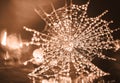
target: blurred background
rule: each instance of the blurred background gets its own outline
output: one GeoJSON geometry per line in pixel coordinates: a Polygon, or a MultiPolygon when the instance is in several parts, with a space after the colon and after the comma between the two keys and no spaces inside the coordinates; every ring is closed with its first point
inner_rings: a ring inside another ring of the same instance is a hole
{"type": "MultiPolygon", "coordinates": [[[[21,63],[21,61],[19,61],[20,57],[24,61],[30,58],[31,58],[32,50],[35,48],[33,47],[23,47],[22,50],[20,45],[19,47],[19,43],[21,43],[21,41],[29,41],[31,37],[32,34],[23,30],[23,26],[26,26],[33,29],[40,31],[44,28],[45,24],[43,20],[35,13],[34,9],[38,7],[42,7],[45,11],[49,13],[53,10],[51,10],[50,2],[52,2],[54,5],[56,9],[60,7],[64,6],[64,0],[0,0],[0,38],[1,40],[4,35],[5,37],[5,32],[7,32],[9,43],[8,41],[9,48],[7,48],[4,46],[0,46],[0,57],[9,58],[9,54],[7,57],[7,53],[6,50],[10,52],[9,53],[14,61],[19,60],[16,62],[21,63]],[[5,56],[1,56],[2,55],[4,54],[5,52],[5,56]]],[[[106,14],[106,15],[101,18],[109,21],[113,20],[115,22],[112,24],[110,24],[110,28],[113,29],[120,27],[120,1],[118,0],[90,0],[90,4],[88,8],[88,16],[90,17],[94,17],[100,14],[106,10],[110,11],[106,14]]],[[[109,61],[96,58],[93,62],[96,65],[101,69],[104,71],[110,72],[111,73],[111,77],[108,78],[113,79],[119,80],[118,81],[118,83],[119,83],[120,73],[120,50],[116,51],[110,51],[105,51],[105,54],[108,56],[116,58],[119,61],[117,62],[109,61]]],[[[27,72],[23,72],[23,70],[17,70],[16,67],[8,67],[8,69],[4,69],[2,62],[2,60],[0,60],[0,82],[5,83],[30,83],[28,78],[27,76],[28,70],[27,72]],[[15,79],[13,79],[17,76],[19,78],[15,79]],[[18,75],[19,73],[19,77],[18,75]]],[[[89,0],[73,0],[73,3],[78,4],[84,4],[89,0]]],[[[115,40],[120,39],[120,31],[116,31],[113,35],[115,40]]],[[[14,63],[9,63],[12,64],[14,63]]]]}
{"type": "MultiPolygon", "coordinates": [[[[44,26],[44,22],[41,22],[41,18],[34,12],[34,9],[37,7],[42,7],[45,11],[49,13],[51,9],[50,2],[54,3],[54,5],[56,9],[63,6],[64,4],[64,0],[0,0],[0,31],[4,30],[2,29],[7,29],[8,33],[20,33],[18,34],[24,33],[23,28],[23,26],[27,26],[31,28],[36,28],[34,29],[41,30],[44,26]]],[[[114,24],[110,25],[113,27],[111,28],[115,28],[119,27],[120,23],[120,13],[119,8],[120,10],[119,2],[120,4],[119,0],[114,1],[112,0],[111,1],[107,0],[91,0],[90,3],[88,10],[88,15],[92,17],[96,16],[100,14],[106,10],[109,10],[109,13],[102,18],[109,21],[112,20],[114,21],[114,24]]],[[[74,0],[72,1],[76,4],[82,4],[87,2],[89,0],[74,0]]]]}

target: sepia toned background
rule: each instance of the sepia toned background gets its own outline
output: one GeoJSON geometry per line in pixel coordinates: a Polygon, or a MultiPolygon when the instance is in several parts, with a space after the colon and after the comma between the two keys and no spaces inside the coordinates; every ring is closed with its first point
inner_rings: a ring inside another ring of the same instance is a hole
{"type": "MultiPolygon", "coordinates": [[[[52,2],[54,5],[56,9],[60,7],[64,6],[64,0],[0,0],[0,33],[4,30],[6,30],[8,32],[8,36],[9,34],[13,34],[20,35],[21,39],[27,41],[25,40],[29,40],[31,38],[31,34],[23,30],[23,26],[26,26],[33,29],[40,31],[44,28],[45,24],[43,20],[35,13],[34,9],[40,7],[42,7],[45,11],[49,13],[52,11],[51,8],[50,3],[52,2]]],[[[106,15],[101,18],[109,21],[113,20],[115,22],[112,24],[110,24],[110,28],[113,29],[120,27],[120,1],[118,0],[90,0],[90,4],[88,8],[88,16],[93,17],[94,17],[100,14],[106,10],[110,11],[106,14],[106,15]]],[[[106,55],[118,59],[118,62],[108,61],[110,60],[104,60],[96,58],[93,62],[96,65],[101,69],[104,71],[111,73],[111,77],[108,78],[113,79],[115,79],[119,81],[120,75],[120,50],[119,50],[115,52],[113,51],[109,51],[105,52],[106,55]]],[[[4,69],[2,66],[0,69],[0,83],[30,83],[30,81],[28,77],[27,76],[27,72],[23,72],[20,68],[21,68],[20,66],[18,70],[16,67],[15,67],[4,69]]],[[[89,0],[73,0],[73,3],[78,4],[83,4],[87,2],[89,0]]],[[[120,31],[117,31],[117,32],[113,34],[115,40],[116,39],[120,39],[120,31]]],[[[25,48],[26,52],[24,51],[25,54],[22,54],[27,57],[28,57],[27,54],[30,55],[30,54],[29,50],[33,48],[25,48]]],[[[0,53],[2,50],[1,48],[0,53]]]]}

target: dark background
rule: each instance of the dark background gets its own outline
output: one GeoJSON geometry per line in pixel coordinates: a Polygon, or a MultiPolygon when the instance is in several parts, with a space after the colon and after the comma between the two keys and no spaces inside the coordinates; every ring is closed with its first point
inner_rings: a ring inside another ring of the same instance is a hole
{"type": "MultiPolygon", "coordinates": [[[[11,34],[16,33],[21,35],[23,40],[24,38],[25,40],[29,39],[31,37],[29,33],[28,33],[23,30],[23,26],[27,26],[27,27],[36,29],[36,30],[40,31],[43,29],[45,24],[44,23],[38,15],[34,12],[34,8],[38,7],[38,6],[43,8],[48,12],[52,11],[51,10],[50,3],[49,5],[50,0],[0,0],[0,32],[5,29],[7,30],[8,34],[11,34]]],[[[88,16],[93,17],[94,17],[100,14],[106,10],[110,11],[106,14],[106,15],[101,18],[109,21],[113,20],[115,22],[112,24],[110,24],[110,28],[113,29],[120,27],[120,1],[118,0],[91,0],[88,9],[88,16]]],[[[116,83],[120,83],[120,61],[120,50],[116,51],[109,51],[105,52],[106,55],[112,57],[116,58],[118,61],[116,62],[108,60],[104,60],[99,58],[95,58],[93,61],[94,64],[104,71],[111,73],[111,76],[107,77],[105,77],[105,79],[110,78],[108,79],[113,79],[117,80],[116,83]]],[[[15,69],[17,68],[11,68],[4,70],[5,69],[0,70],[0,80],[6,80],[1,82],[3,83],[7,83],[11,81],[17,83],[29,83],[29,82],[28,78],[24,75],[28,75],[26,73],[20,74],[23,72],[20,70],[15,69]],[[17,77],[17,79],[13,79],[16,77],[17,77]],[[18,75],[19,73],[19,77],[18,75]]],[[[64,0],[52,0],[53,4],[54,2],[55,8],[57,8],[62,7],[64,4],[64,0]]],[[[73,3],[78,4],[83,4],[87,2],[87,0],[73,0],[73,3]]],[[[120,39],[120,31],[118,31],[113,34],[115,40],[118,39],[120,39]]]]}

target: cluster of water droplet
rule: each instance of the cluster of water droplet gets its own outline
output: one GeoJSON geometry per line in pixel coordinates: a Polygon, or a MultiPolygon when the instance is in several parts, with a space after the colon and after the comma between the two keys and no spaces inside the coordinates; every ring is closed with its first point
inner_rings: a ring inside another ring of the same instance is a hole
{"type": "Polygon", "coordinates": [[[100,18],[107,13],[107,11],[103,12],[103,13],[96,17],[88,17],[87,12],[87,10],[89,2],[87,4],[81,5],[76,5],[71,2],[70,1],[69,6],[66,2],[65,6],[55,10],[54,6],[52,4],[53,11],[51,14],[47,14],[43,9],[37,10],[35,8],[36,13],[41,16],[42,19],[46,22],[46,26],[44,31],[41,32],[25,27],[24,28],[26,31],[33,32],[33,36],[31,40],[28,44],[33,44],[39,46],[42,51],[38,56],[42,56],[42,58],[41,65],[37,68],[31,73],[29,75],[40,78],[41,76],[52,77],[50,76],[56,77],[59,75],[66,76],[70,76],[74,73],[75,76],[80,76],[82,81],[82,79],[87,80],[89,81],[87,82],[91,82],[94,80],[88,80],[90,79],[95,79],[101,76],[106,75],[106,73],[97,68],[94,64],[90,63],[95,57],[99,57],[105,59],[113,59],[108,57],[102,54],[103,49],[104,50],[111,49],[115,49],[115,45],[114,44],[115,42],[111,34],[112,32],[113,34],[113,30],[110,30],[109,25],[113,21],[108,22],[100,18]]]}

